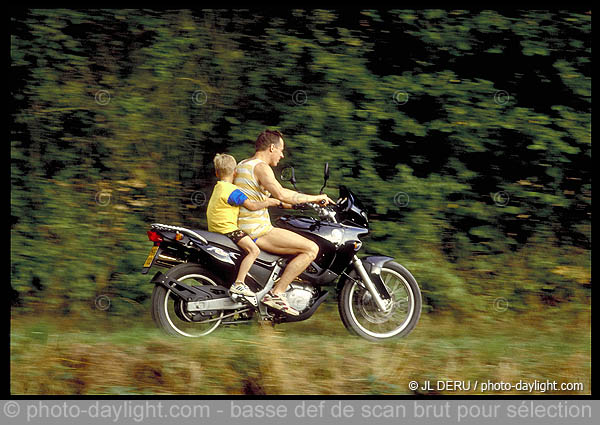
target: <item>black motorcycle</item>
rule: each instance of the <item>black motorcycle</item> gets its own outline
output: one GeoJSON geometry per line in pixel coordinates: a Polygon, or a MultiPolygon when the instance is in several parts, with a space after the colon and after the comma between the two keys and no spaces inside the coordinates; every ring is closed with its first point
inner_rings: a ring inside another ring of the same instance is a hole
{"type": "MultiPolygon", "coordinates": [[[[277,255],[262,251],[248,273],[246,283],[256,293],[256,297],[245,297],[230,294],[228,289],[235,279],[240,261],[245,252],[223,234],[157,223],[152,225],[147,237],[155,243],[141,271],[145,274],[154,266],[170,268],[165,274],[157,271],[151,282],[155,285],[152,295],[152,317],[156,324],[170,334],[188,337],[199,337],[209,334],[221,325],[237,324],[253,320],[256,314],[259,320],[276,323],[300,321],[310,318],[330,293],[324,288],[333,287],[338,297],[338,308],[343,323],[349,331],[369,340],[376,341],[407,335],[416,325],[420,316],[422,303],[419,285],[408,270],[388,256],[371,256],[359,259],[357,255],[362,246],[361,238],[368,234],[368,218],[364,208],[354,194],[347,187],[341,186],[339,199],[335,205],[326,206],[310,203],[298,204],[293,207],[303,211],[313,211],[318,217],[285,215],[277,219],[274,225],[295,232],[316,242],[320,253],[307,269],[289,285],[286,294],[289,304],[301,313],[295,317],[262,304],[261,299],[273,286],[293,256],[277,255]]],[[[296,187],[294,168],[288,166],[281,177],[296,187]]],[[[329,177],[329,167],[326,163],[322,193],[329,177]]]]}

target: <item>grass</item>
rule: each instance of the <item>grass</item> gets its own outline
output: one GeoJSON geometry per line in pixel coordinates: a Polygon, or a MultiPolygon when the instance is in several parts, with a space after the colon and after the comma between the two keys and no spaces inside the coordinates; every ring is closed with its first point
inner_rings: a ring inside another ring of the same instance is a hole
{"type": "MultiPolygon", "coordinates": [[[[276,395],[404,395],[416,394],[408,388],[409,381],[453,381],[532,382],[536,381],[583,382],[584,391],[556,391],[543,394],[590,394],[591,360],[590,312],[589,308],[550,307],[524,315],[508,311],[491,311],[486,315],[467,317],[424,313],[417,327],[408,337],[379,343],[372,343],[350,335],[340,321],[335,304],[326,303],[309,321],[272,326],[258,323],[222,328],[204,338],[190,339],[169,337],[156,329],[146,313],[136,324],[98,312],[98,316],[82,319],[13,315],[11,323],[11,394],[18,395],[276,395]]],[[[472,390],[468,391],[430,391],[423,394],[469,395],[482,393],[472,390]]],[[[542,392],[501,391],[487,394],[513,394],[525,396],[542,392]]]]}

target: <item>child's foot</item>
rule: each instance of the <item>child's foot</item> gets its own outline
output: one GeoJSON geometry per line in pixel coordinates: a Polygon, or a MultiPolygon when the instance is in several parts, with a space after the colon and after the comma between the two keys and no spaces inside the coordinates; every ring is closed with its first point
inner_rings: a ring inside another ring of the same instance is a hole
{"type": "Polygon", "coordinates": [[[271,307],[281,311],[287,314],[293,315],[295,316],[299,315],[299,311],[290,306],[285,295],[279,294],[274,294],[270,291],[264,295],[261,301],[265,304],[271,307]]]}
{"type": "Polygon", "coordinates": [[[240,295],[253,297],[255,294],[246,284],[240,281],[236,281],[231,287],[229,291],[230,291],[231,294],[238,294],[240,295]]]}

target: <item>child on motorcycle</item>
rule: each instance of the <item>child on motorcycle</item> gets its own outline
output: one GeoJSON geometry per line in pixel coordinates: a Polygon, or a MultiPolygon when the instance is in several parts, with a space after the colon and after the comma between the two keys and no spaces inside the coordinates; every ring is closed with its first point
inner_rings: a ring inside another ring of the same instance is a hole
{"type": "Polygon", "coordinates": [[[222,233],[247,252],[240,265],[237,277],[230,289],[230,293],[251,297],[256,295],[246,284],[245,279],[247,274],[260,252],[259,248],[251,238],[244,231],[240,230],[237,224],[240,205],[250,210],[258,210],[268,207],[282,205],[280,201],[274,198],[268,198],[264,201],[251,201],[233,182],[237,163],[233,156],[225,154],[217,154],[214,158],[215,173],[219,180],[214,188],[207,207],[208,231],[222,233]]]}

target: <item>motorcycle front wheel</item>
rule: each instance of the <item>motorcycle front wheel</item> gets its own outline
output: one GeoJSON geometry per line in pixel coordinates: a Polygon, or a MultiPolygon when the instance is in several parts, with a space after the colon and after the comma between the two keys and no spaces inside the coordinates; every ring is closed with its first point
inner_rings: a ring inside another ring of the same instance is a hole
{"type": "Polygon", "coordinates": [[[378,309],[370,293],[362,283],[357,275],[353,273],[354,280],[348,280],[340,292],[338,303],[339,312],[345,326],[354,334],[371,341],[380,341],[395,337],[402,337],[408,335],[417,324],[420,317],[422,303],[420,289],[415,279],[409,271],[399,264],[389,260],[381,269],[381,277],[391,297],[391,306],[384,311],[378,309]]]}
{"type": "MultiPolygon", "coordinates": [[[[189,337],[199,337],[207,335],[216,330],[221,322],[221,318],[224,314],[222,309],[207,317],[198,316],[198,312],[188,312],[184,301],[178,297],[170,290],[160,285],[155,285],[152,295],[152,317],[157,326],[170,335],[189,337]]],[[[175,266],[167,272],[166,276],[190,286],[196,286],[211,285],[215,286],[223,284],[199,265],[186,263],[175,266]]]]}

